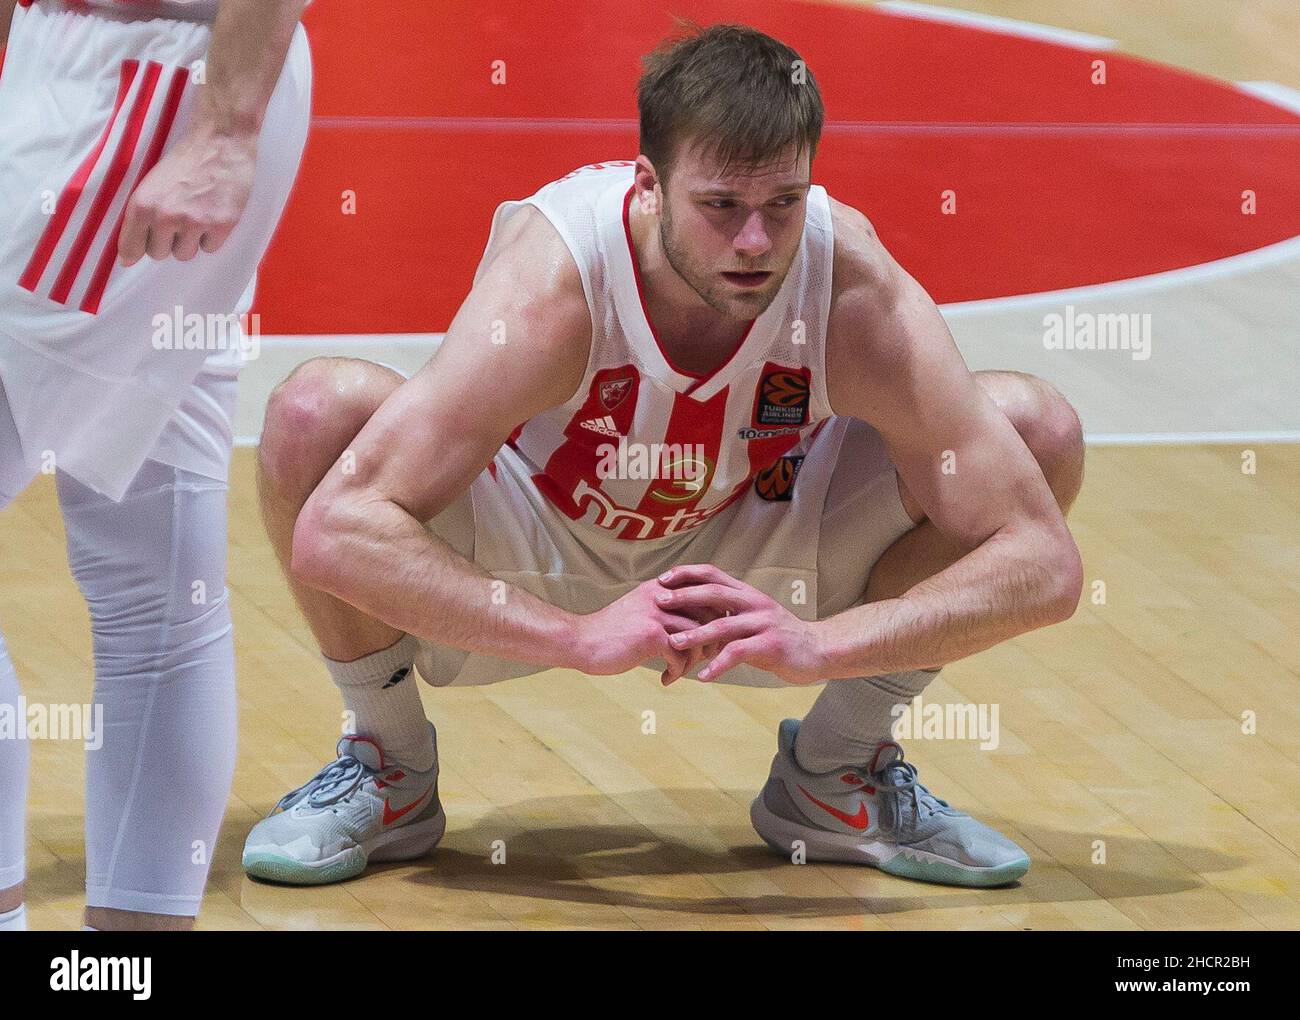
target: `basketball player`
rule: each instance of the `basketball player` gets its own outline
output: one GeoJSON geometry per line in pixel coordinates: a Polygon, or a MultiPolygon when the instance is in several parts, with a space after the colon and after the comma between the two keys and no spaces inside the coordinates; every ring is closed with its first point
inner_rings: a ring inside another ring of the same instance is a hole
{"type": "MultiPolygon", "coordinates": [[[[253,276],[279,218],[300,161],[310,110],[310,54],[299,22],[304,0],[18,0],[0,0],[0,27],[11,27],[0,89],[0,381],[0,508],[19,494],[38,470],[55,468],[71,567],[90,609],[96,668],[93,702],[102,710],[102,746],[87,752],[86,812],[87,926],[94,928],[187,928],[198,910],[233,772],[235,740],[234,659],[225,582],[226,494],[236,380],[242,353],[236,330],[223,330],[192,346],[168,341],[192,315],[230,317],[251,298],[253,276]]],[[[24,928],[26,741],[0,738],[0,929],[24,928]]],[[[14,665],[0,642],[0,704],[18,711],[20,694],[14,665]]]]}
{"type": "Polygon", "coordinates": [[[434,685],[489,683],[558,666],[606,676],[652,662],[667,684],[684,677],[771,686],[825,683],[807,718],[782,724],[770,775],[750,812],[757,834],[785,855],[801,840],[810,860],[852,861],[911,878],[967,886],[1003,885],[1025,874],[1030,859],[1018,845],[930,793],[891,736],[892,708],[919,695],[942,665],[1072,615],[1082,586],[1080,557],[1062,516],[1081,484],[1082,432],[1071,406],[1046,382],[1016,373],[969,373],[932,301],[887,252],[866,218],[810,182],[823,116],[819,90],[792,48],[747,27],[715,26],[667,46],[650,58],[639,86],[641,152],[635,161],[589,165],[498,211],[473,287],[431,363],[409,381],[367,361],[330,359],[307,362],[271,398],[260,455],[265,523],[355,724],[332,761],[249,833],[243,859],[250,875],[303,884],[346,879],[373,861],[412,858],[430,850],[443,833],[435,733],[424,717],[410,668],[434,685]]]}

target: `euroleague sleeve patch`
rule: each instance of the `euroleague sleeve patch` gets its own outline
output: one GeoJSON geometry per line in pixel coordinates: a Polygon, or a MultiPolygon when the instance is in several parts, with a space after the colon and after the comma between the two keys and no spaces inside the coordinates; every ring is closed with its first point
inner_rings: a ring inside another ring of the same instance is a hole
{"type": "Polygon", "coordinates": [[[755,475],[755,491],[762,500],[774,502],[786,502],[791,501],[794,488],[794,483],[804,459],[803,455],[781,457],[774,464],[755,475]]]}

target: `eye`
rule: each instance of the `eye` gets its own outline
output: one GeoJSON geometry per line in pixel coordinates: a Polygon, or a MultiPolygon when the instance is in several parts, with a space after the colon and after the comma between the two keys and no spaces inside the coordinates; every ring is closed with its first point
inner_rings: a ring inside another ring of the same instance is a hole
{"type": "Polygon", "coordinates": [[[733,204],[730,200],[720,199],[706,200],[705,205],[712,209],[722,210],[731,208],[733,204]]]}
{"type": "Polygon", "coordinates": [[[787,208],[796,204],[799,200],[799,196],[791,195],[789,196],[783,196],[774,201],[772,204],[780,208],[787,208]]]}

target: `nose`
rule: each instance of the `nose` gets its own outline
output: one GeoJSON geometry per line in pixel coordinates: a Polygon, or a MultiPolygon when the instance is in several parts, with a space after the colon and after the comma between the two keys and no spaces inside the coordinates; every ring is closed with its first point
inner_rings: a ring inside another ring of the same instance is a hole
{"type": "Polygon", "coordinates": [[[746,219],[734,241],[733,247],[737,253],[748,258],[757,258],[767,253],[772,247],[772,243],[764,224],[762,214],[759,210],[754,210],[746,219]]]}

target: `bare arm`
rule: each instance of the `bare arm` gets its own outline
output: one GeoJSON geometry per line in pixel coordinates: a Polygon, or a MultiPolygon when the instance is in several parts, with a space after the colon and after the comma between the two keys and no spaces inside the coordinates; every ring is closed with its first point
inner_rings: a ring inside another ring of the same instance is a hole
{"type": "Polygon", "coordinates": [[[0,0],[0,48],[6,47],[8,38],[12,17],[17,4],[17,0],[0,0]]]}
{"type": "Polygon", "coordinates": [[[354,474],[333,468],[304,506],[296,526],[291,570],[297,578],[338,597],[398,629],[444,644],[524,661],[554,664],[569,652],[570,615],[516,588],[493,600],[490,576],[426,530],[424,525],[465,492],[519,423],[568,399],[582,379],[592,329],[578,271],[558,235],[540,214],[528,209],[505,227],[511,234],[494,243],[495,256],[459,310],[434,360],[388,398],[353,442],[354,474]]]}
{"type": "Polygon", "coordinates": [[[193,126],[212,133],[255,137],[261,128],[265,113],[280,76],[290,44],[305,7],[305,0],[220,0],[207,63],[207,83],[201,91],[193,126]]]}
{"type": "Polygon", "coordinates": [[[832,305],[827,374],[833,410],[867,421],[881,432],[902,479],[937,529],[969,551],[961,559],[898,597],[853,608],[818,624],[827,653],[830,677],[846,677],[941,665],[989,647],[1014,636],[1070,617],[1083,587],[1079,552],[1041,471],[1010,422],[985,395],[966,366],[939,311],[924,290],[880,246],[865,219],[853,213],[843,259],[837,257],[836,277],[845,281],[832,305]]]}
{"type": "Polygon", "coordinates": [[[598,675],[619,673],[659,656],[680,671],[686,658],[668,644],[668,633],[694,624],[654,604],[655,584],[647,583],[596,613],[579,616],[497,581],[426,530],[424,525],[465,492],[519,423],[570,398],[584,377],[592,326],[577,268],[555,229],[538,213],[528,208],[506,224],[483,274],[457,314],[435,359],[387,399],[344,455],[352,473],[335,466],[306,503],[295,527],[291,571],[304,583],[330,593],[395,628],[443,645],[545,666],[567,666],[598,675]],[[492,343],[494,333],[506,343],[492,343]]]}
{"type": "Polygon", "coordinates": [[[217,252],[241,218],[252,190],[260,130],[306,0],[221,0],[204,71],[205,81],[197,90],[192,120],[186,132],[143,181],[129,203],[119,245],[122,264],[130,266],[147,255],[160,260],[174,256],[186,262],[200,251],[217,252]]]}

